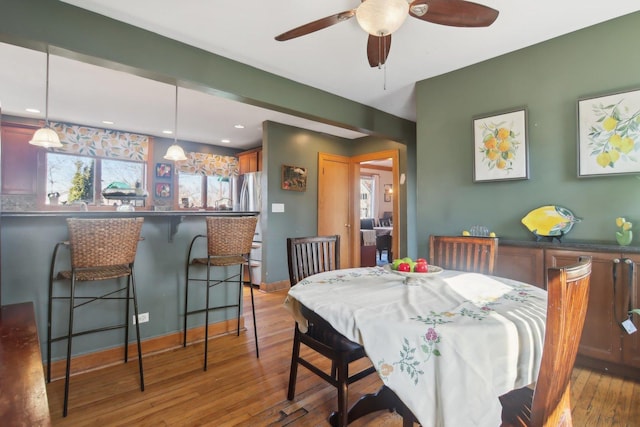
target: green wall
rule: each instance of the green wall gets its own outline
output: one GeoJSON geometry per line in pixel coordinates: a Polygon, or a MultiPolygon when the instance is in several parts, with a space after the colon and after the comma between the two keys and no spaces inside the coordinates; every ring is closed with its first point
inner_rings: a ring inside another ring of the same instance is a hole
{"type": "Polygon", "coordinates": [[[640,13],[635,13],[441,76],[417,83],[417,205],[418,253],[427,253],[428,234],[457,234],[475,224],[484,224],[503,238],[533,240],[533,236],[519,221],[532,209],[547,204],[556,204],[568,208],[584,220],[575,226],[565,240],[597,240],[615,244],[615,218],[620,215],[640,225],[640,182],[635,175],[577,178],[577,100],[582,97],[640,87],[640,58],[636,47],[640,31],[640,13]],[[528,113],[530,180],[473,183],[473,162],[472,117],[526,105],[528,113]]]}
{"type": "MultiPolygon", "coordinates": [[[[267,197],[263,204],[262,222],[263,226],[263,268],[266,272],[265,280],[267,284],[289,279],[286,260],[286,237],[317,235],[318,165],[318,153],[325,153],[346,156],[395,149],[400,150],[400,172],[406,173],[406,146],[387,139],[370,137],[354,140],[350,140],[310,131],[272,122],[266,122],[263,127],[263,169],[268,176],[266,193],[267,197]],[[307,168],[307,190],[303,192],[281,190],[280,174],[282,164],[299,166],[307,168]],[[285,213],[271,213],[273,203],[284,204],[285,213]]],[[[404,244],[401,251],[406,247],[406,239],[404,244]]],[[[406,234],[406,225],[402,231],[406,234]]]]}

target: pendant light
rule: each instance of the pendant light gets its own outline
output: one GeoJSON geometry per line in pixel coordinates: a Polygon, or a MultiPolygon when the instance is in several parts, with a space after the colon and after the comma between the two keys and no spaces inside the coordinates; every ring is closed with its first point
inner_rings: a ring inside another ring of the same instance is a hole
{"type": "Polygon", "coordinates": [[[163,159],[174,161],[180,161],[187,160],[186,156],[183,149],[178,145],[177,140],[178,114],[178,87],[176,83],[175,106],[174,131],[174,144],[169,147],[163,159]]]}
{"type": "Polygon", "coordinates": [[[57,148],[62,147],[58,134],[54,130],[50,128],[48,118],[49,92],[49,51],[47,47],[46,58],[46,88],[45,111],[45,127],[38,129],[34,134],[32,138],[29,142],[30,144],[47,148],[57,148]]]}

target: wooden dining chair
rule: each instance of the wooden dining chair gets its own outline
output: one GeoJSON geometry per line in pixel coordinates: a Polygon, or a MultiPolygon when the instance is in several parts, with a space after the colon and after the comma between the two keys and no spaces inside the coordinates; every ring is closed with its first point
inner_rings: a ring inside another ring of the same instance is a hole
{"type": "Polygon", "coordinates": [[[511,391],[499,398],[503,407],[501,427],[572,427],[570,400],[570,380],[585,320],[588,303],[591,268],[591,257],[582,257],[578,263],[570,266],[549,268],[547,273],[548,285],[548,297],[545,336],[541,364],[534,390],[527,387],[511,391]]]}
{"type": "Polygon", "coordinates": [[[441,236],[431,235],[429,239],[429,263],[447,269],[488,274],[493,274],[497,262],[498,238],[490,237],[460,236],[441,236]]]}
{"type": "MultiPolygon", "coordinates": [[[[354,374],[349,375],[349,364],[366,356],[364,349],[361,345],[349,340],[338,332],[323,319],[312,311],[302,305],[301,310],[308,323],[306,330],[297,323],[295,327],[290,374],[287,399],[294,400],[298,364],[302,365],[338,389],[338,397],[337,426],[344,426],[348,425],[348,385],[374,372],[375,368],[371,366],[354,374]],[[331,373],[329,374],[300,355],[300,344],[304,344],[318,353],[331,360],[331,373]]],[[[287,238],[287,251],[290,282],[292,287],[307,277],[315,274],[340,268],[340,239],[338,235],[332,236],[322,236],[287,238]]]]}

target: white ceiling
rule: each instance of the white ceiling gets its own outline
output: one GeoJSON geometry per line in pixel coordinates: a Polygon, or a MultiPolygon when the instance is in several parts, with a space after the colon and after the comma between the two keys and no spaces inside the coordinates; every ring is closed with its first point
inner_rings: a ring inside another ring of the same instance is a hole
{"type": "MultiPolygon", "coordinates": [[[[410,120],[415,120],[414,83],[610,19],[640,10],[640,0],[529,0],[476,0],[500,11],[499,19],[489,28],[457,28],[441,26],[409,17],[394,36],[385,69],[369,68],[366,56],[367,35],[353,19],[302,37],[284,42],[274,41],[276,35],[305,23],[357,7],[358,0],[317,0],[301,2],[297,0],[262,1],[254,0],[63,0],[69,3],[285,77],[344,97],[410,120]]],[[[171,86],[58,57],[51,56],[50,118],[97,125],[104,119],[116,121],[115,128],[157,135],[160,129],[173,129],[175,89],[171,86]]],[[[272,120],[350,138],[363,135],[349,130],[322,125],[181,88],[179,98],[178,138],[221,145],[220,138],[230,138],[234,147],[243,148],[259,145],[262,119],[272,120]],[[232,127],[241,122],[248,127],[240,131],[232,127]]],[[[4,113],[24,115],[24,109],[34,103],[44,108],[44,54],[0,44],[0,64],[15,63],[16,67],[0,67],[0,99],[4,113]]]]}

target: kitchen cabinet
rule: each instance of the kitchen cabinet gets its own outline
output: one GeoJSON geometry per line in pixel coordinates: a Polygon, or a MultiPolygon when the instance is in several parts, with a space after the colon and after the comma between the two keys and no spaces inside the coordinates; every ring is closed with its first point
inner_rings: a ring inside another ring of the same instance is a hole
{"type": "MultiPolygon", "coordinates": [[[[590,282],[590,293],[584,329],[580,343],[577,361],[579,365],[633,378],[640,379],[640,331],[629,335],[620,324],[628,318],[629,305],[635,308],[640,307],[640,297],[638,273],[640,269],[640,247],[622,247],[614,244],[531,242],[506,241],[499,244],[498,258],[496,275],[522,281],[546,288],[546,271],[549,267],[570,265],[576,262],[580,256],[590,256],[592,260],[592,270],[590,282]]],[[[639,317],[635,316],[634,320],[637,327],[640,327],[639,317]]]]}
{"type": "Polygon", "coordinates": [[[262,171],[262,148],[256,148],[258,149],[249,150],[238,154],[239,166],[239,173],[242,174],[250,172],[262,171]]]}
{"type": "Polygon", "coordinates": [[[25,127],[3,125],[1,134],[2,148],[1,159],[2,157],[1,174],[2,194],[11,195],[32,195],[36,193],[37,183],[36,177],[38,149],[39,148],[28,143],[36,129],[25,127]]]}

